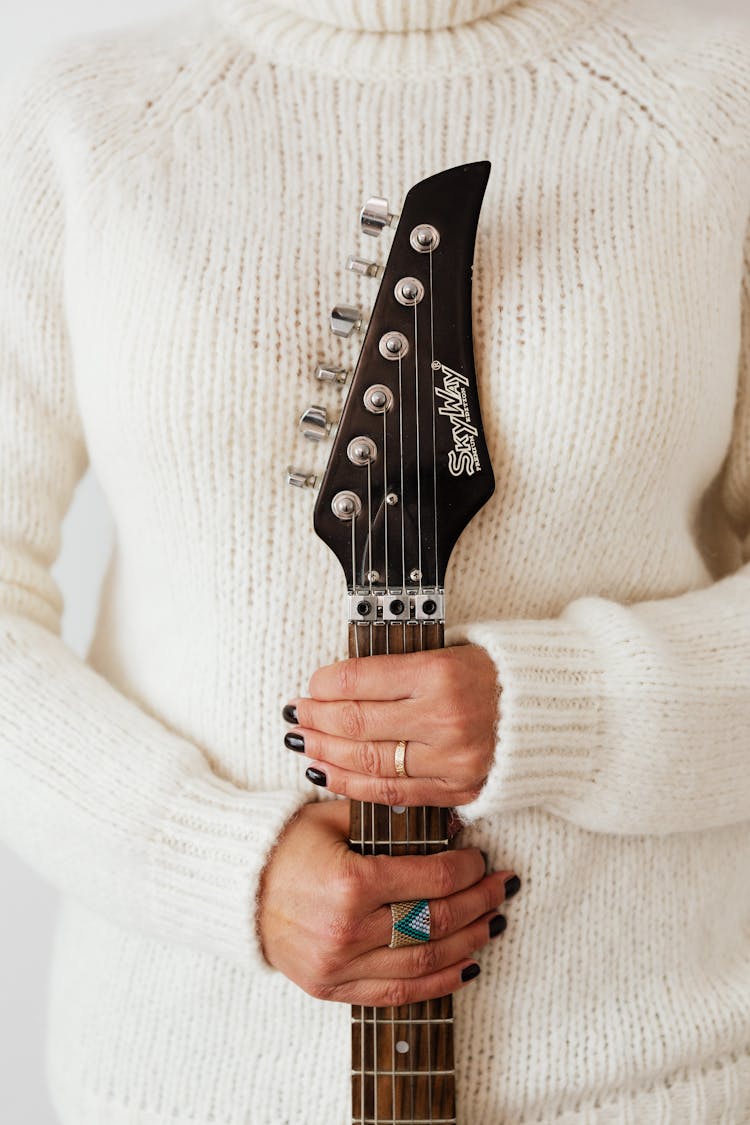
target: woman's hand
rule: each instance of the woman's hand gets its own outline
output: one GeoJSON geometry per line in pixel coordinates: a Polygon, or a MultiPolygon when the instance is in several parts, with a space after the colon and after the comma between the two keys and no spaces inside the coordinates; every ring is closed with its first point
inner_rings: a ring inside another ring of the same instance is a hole
{"type": "MultiPolygon", "coordinates": [[[[349,801],[325,801],[306,804],[287,826],[263,873],[260,896],[259,927],[265,959],[313,997],[371,1006],[393,1006],[440,997],[460,989],[479,973],[473,954],[505,928],[505,919],[495,908],[506,899],[504,885],[513,873],[506,870],[485,875],[485,859],[476,847],[423,856],[360,855],[348,848],[349,801]],[[423,898],[428,899],[431,913],[431,941],[410,947],[391,949],[392,919],[389,903],[423,898]]],[[[517,890],[518,880],[514,879],[508,894],[517,890]]]]}
{"type": "Polygon", "coordinates": [[[306,774],[311,781],[352,799],[390,806],[461,806],[476,798],[493,761],[499,694],[495,665],[483,648],[471,645],[460,645],[433,651],[352,658],[317,669],[309,683],[310,698],[294,699],[284,710],[285,717],[296,724],[285,736],[285,745],[314,759],[306,774]],[[398,740],[406,740],[406,779],[396,776],[395,750],[398,740]]]}

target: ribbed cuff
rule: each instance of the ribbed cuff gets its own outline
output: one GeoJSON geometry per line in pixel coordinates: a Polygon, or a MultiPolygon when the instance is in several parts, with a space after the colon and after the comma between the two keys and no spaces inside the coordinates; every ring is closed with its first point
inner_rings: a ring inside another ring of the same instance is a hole
{"type": "Polygon", "coordinates": [[[595,784],[595,752],[604,737],[604,677],[595,651],[580,629],[562,620],[513,619],[456,624],[446,629],[446,644],[473,643],[486,649],[496,666],[500,695],[496,745],[493,764],[478,798],[457,810],[465,824],[509,810],[540,805],[563,816],[571,805],[578,805],[587,786],[595,784]]]}
{"type": "Polygon", "coordinates": [[[151,843],[148,870],[149,912],[164,937],[234,959],[255,970],[272,971],[262,954],[257,924],[259,883],[262,870],[287,821],[310,799],[297,791],[250,791],[241,789],[207,771],[189,777],[179,790],[151,843]]]}

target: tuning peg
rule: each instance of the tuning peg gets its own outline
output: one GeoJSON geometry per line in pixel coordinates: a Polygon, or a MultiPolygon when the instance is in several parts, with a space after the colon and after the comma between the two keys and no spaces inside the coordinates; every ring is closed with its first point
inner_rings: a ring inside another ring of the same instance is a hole
{"type": "Polygon", "coordinates": [[[288,467],[286,471],[286,483],[297,488],[313,488],[317,487],[317,477],[312,473],[291,467],[288,467]]]}
{"type": "Polygon", "coordinates": [[[298,427],[300,431],[307,440],[318,442],[329,436],[332,425],[325,407],[312,404],[304,411],[299,420],[298,427]]]}
{"type": "Polygon", "coordinates": [[[357,307],[345,305],[336,305],[330,313],[330,326],[333,333],[342,337],[349,337],[356,329],[360,329],[363,325],[363,314],[357,307]]]}
{"type": "Polygon", "coordinates": [[[346,368],[337,367],[324,364],[320,364],[315,368],[314,377],[320,382],[326,384],[334,384],[340,387],[346,384],[350,371],[346,368]]]}
{"type": "Polygon", "coordinates": [[[379,263],[355,256],[348,256],[346,264],[346,269],[360,276],[367,277],[377,277],[381,271],[381,267],[379,263]]]}
{"type": "Polygon", "coordinates": [[[370,197],[366,202],[360,212],[360,225],[363,232],[369,235],[376,236],[380,234],[384,227],[393,225],[399,215],[389,212],[388,200],[383,197],[370,197]]]}

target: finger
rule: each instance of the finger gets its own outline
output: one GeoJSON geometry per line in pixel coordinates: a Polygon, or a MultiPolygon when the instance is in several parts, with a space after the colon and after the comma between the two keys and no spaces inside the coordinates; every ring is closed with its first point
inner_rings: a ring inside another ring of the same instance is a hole
{"type": "Polygon", "coordinates": [[[363,955],[347,965],[344,971],[349,977],[353,969],[361,972],[363,977],[375,979],[391,979],[421,977],[451,966],[457,962],[471,957],[491,941],[490,920],[499,915],[493,910],[483,915],[451,936],[438,941],[431,940],[414,946],[392,949],[388,948],[375,950],[363,955]]]}
{"type": "Polygon", "coordinates": [[[306,775],[311,782],[354,800],[394,807],[408,806],[448,807],[469,802],[469,795],[459,787],[459,783],[447,779],[431,777],[421,778],[365,777],[322,761],[311,760],[306,775]]]}
{"type": "Polygon", "coordinates": [[[357,741],[380,741],[406,739],[430,740],[431,723],[428,715],[413,701],[407,700],[362,702],[358,700],[325,702],[304,697],[294,700],[292,705],[296,708],[298,725],[306,729],[312,729],[331,735],[357,741]]]}
{"type": "Polygon", "coordinates": [[[370,1007],[400,1007],[407,1004],[441,997],[460,990],[479,975],[479,965],[472,959],[464,958],[454,965],[419,978],[371,979],[352,981],[327,987],[317,993],[321,998],[370,1007]]]}
{"type": "MultiPolygon", "coordinates": [[[[505,883],[514,873],[509,870],[491,873],[468,889],[442,899],[429,899],[431,941],[443,939],[461,930],[489,912],[493,912],[505,902],[505,883]]],[[[391,940],[393,921],[389,904],[372,913],[363,945],[368,951],[380,947],[388,947],[391,940]]]]}
{"type": "MultiPolygon", "coordinates": [[[[372,741],[358,742],[326,734],[315,730],[296,727],[287,732],[285,739],[292,741],[302,739],[303,745],[294,744],[292,748],[302,751],[322,767],[322,762],[366,777],[398,777],[395,766],[396,741],[372,741]]],[[[449,756],[423,742],[411,741],[406,745],[405,766],[409,777],[454,776],[460,771],[460,755],[449,756]]]]}
{"type": "Polygon", "coordinates": [[[398,856],[382,855],[367,855],[357,857],[362,888],[363,905],[366,911],[394,902],[425,898],[443,898],[474,885],[485,876],[486,868],[484,856],[478,848],[465,848],[429,855],[398,856]]]}
{"type": "Polygon", "coordinates": [[[425,674],[425,667],[429,661],[422,652],[403,654],[390,654],[354,657],[319,668],[309,680],[309,694],[317,700],[394,700],[406,698],[412,695],[425,674]]]}

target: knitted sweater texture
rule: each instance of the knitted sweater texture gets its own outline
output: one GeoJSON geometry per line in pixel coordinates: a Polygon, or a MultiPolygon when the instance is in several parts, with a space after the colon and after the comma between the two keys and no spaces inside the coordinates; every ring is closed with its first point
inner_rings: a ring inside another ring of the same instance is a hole
{"type": "Polygon", "coordinates": [[[3,838],[64,894],[53,968],[48,1057],[52,1093],[63,1125],[344,1125],[349,1119],[349,1007],[312,999],[266,963],[257,938],[258,879],[282,827],[306,800],[324,799],[283,744],[282,703],[305,690],[313,669],[346,654],[344,582],[338,563],[312,531],[309,495],[285,489],[284,466],[307,459],[294,419],[317,393],[309,374],[321,359],[352,365],[357,345],[329,338],[326,312],[337,299],[369,306],[374,284],[341,271],[346,252],[373,248],[355,229],[363,197],[384,193],[397,209],[411,183],[458,162],[489,158],[493,166],[480,220],[474,271],[475,361],[497,491],[457,544],[447,576],[448,641],[484,645],[503,686],[494,765],[460,837],[523,879],[505,934],[480,953],[481,977],[455,997],[459,1125],[741,1125],[750,1119],[750,34],[743,26],[682,19],[676,10],[621,0],[204,0],[179,17],[71,41],[5,84],[0,111],[0,821],[3,838]],[[91,649],[83,662],[60,640],[61,595],[50,574],[73,489],[90,463],[111,506],[116,535],[91,649]]]}

